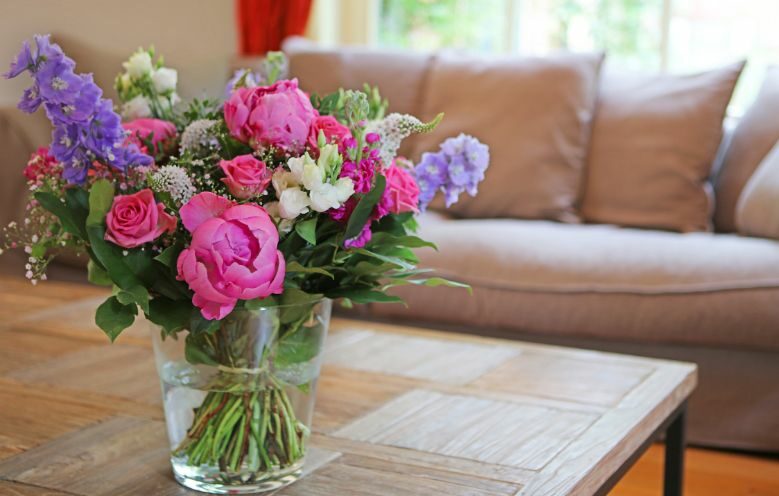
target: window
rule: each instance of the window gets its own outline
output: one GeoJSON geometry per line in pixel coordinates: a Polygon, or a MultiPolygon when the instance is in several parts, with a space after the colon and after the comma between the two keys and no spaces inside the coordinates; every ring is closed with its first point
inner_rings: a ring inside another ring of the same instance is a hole
{"type": "Polygon", "coordinates": [[[378,16],[376,40],[379,45],[420,50],[433,50],[450,47],[489,52],[516,52],[526,54],[543,54],[559,50],[584,51],[604,50],[608,53],[607,65],[614,68],[648,71],[666,71],[681,73],[707,69],[745,58],[749,60],[731,106],[731,113],[738,115],[749,105],[761,84],[766,66],[779,63],[779,0],[381,0],[378,16]]]}

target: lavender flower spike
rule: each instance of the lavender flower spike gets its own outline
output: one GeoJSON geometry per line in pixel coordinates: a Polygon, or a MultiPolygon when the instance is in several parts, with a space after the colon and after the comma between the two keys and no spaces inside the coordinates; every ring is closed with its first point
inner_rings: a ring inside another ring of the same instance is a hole
{"type": "Polygon", "coordinates": [[[91,75],[74,73],[75,62],[64,54],[58,45],[50,42],[49,36],[35,35],[35,50],[30,47],[29,41],[24,43],[22,49],[12,63],[5,77],[13,78],[28,70],[33,78],[33,85],[25,90],[18,107],[25,112],[32,113],[43,104],[47,116],[54,126],[53,141],[50,148],[54,157],[64,164],[63,176],[70,182],[80,184],[86,180],[89,169],[95,161],[103,163],[123,171],[130,166],[151,164],[152,158],[140,152],[136,145],[126,143],[126,134],[110,100],[102,99],[102,90],[94,83],[91,75]]]}
{"type": "Polygon", "coordinates": [[[415,175],[420,191],[420,210],[425,210],[438,191],[442,191],[445,195],[446,206],[448,207],[457,202],[461,193],[465,192],[474,197],[477,193],[478,185],[484,178],[486,170],[489,164],[489,150],[487,146],[472,136],[461,134],[456,137],[448,139],[442,143],[439,151],[434,153],[424,153],[420,162],[414,169],[415,175]]]}

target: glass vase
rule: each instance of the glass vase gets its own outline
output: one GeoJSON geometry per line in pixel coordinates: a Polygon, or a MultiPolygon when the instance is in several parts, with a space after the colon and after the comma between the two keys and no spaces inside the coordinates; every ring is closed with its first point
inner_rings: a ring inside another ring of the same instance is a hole
{"type": "Polygon", "coordinates": [[[237,309],[211,329],[165,336],[158,327],[152,334],[157,368],[160,375],[173,472],[177,481],[188,488],[215,494],[240,494],[273,490],[293,482],[300,476],[311,426],[317,380],[319,376],[324,342],[329,324],[331,300],[323,299],[312,303],[267,307],[254,310],[237,309]]]}

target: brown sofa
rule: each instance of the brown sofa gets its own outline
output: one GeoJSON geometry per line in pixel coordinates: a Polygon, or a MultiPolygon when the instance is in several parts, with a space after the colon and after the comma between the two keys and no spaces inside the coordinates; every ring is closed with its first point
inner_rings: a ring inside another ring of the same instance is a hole
{"type": "MultiPolygon", "coordinates": [[[[693,361],[700,365],[700,383],[691,404],[690,439],[698,445],[779,453],[779,281],[779,243],[771,240],[708,232],[681,233],[607,225],[512,218],[465,218],[459,208],[455,215],[429,212],[421,220],[421,235],[439,245],[439,251],[422,250],[421,263],[444,276],[470,283],[474,295],[458,289],[409,287],[397,291],[409,305],[374,306],[366,313],[373,318],[410,321],[460,331],[693,361]]],[[[287,44],[291,73],[305,90],[323,94],[340,87],[359,88],[364,80],[379,86],[394,111],[411,113],[426,118],[426,103],[436,96],[429,93],[430,69],[435,56],[348,49],[329,52],[296,40],[287,44]]],[[[405,145],[404,152],[419,159],[419,137],[405,145]]],[[[477,108],[480,100],[459,103],[464,108],[477,108]]],[[[727,140],[722,140],[719,156],[724,155],[727,140]]],[[[490,85],[491,91],[505,91],[490,85]]]]}
{"type": "MultiPolygon", "coordinates": [[[[464,218],[429,212],[421,220],[421,235],[437,243],[440,251],[422,250],[420,261],[443,275],[472,284],[473,296],[457,289],[412,287],[398,292],[408,300],[408,306],[378,306],[367,309],[371,318],[413,321],[460,331],[693,361],[700,365],[699,387],[691,404],[690,439],[698,445],[773,452],[779,452],[779,270],[779,243],[770,240],[704,232],[682,234],[664,231],[522,218],[464,218]]],[[[324,94],[339,87],[361,88],[363,82],[379,85],[395,111],[423,114],[432,56],[355,50],[323,51],[293,43],[288,46],[291,72],[306,90],[324,94]]],[[[3,149],[2,222],[21,218],[25,190],[20,171],[30,151],[49,140],[50,128],[42,115],[31,118],[12,108],[0,109],[0,145],[3,149]]],[[[52,277],[84,280],[84,274],[79,262],[69,265],[60,263],[52,267],[52,277]]],[[[20,261],[4,255],[0,260],[2,272],[23,274],[20,261]]],[[[419,138],[406,140],[402,152],[417,159],[421,150],[419,138]]],[[[566,211],[559,220],[569,220],[571,213],[566,211]]],[[[721,156],[728,142],[723,140],[721,156]]]]}

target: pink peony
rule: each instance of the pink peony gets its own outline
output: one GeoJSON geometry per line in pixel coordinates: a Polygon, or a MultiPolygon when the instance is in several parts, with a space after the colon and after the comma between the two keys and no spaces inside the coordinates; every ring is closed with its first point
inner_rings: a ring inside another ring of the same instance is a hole
{"type": "Polygon", "coordinates": [[[221,160],[219,164],[226,176],[222,181],[228,188],[231,194],[237,198],[242,199],[248,199],[262,194],[266,189],[271,180],[272,173],[266,166],[264,162],[255,158],[254,156],[248,154],[235,157],[231,160],[221,160]]]}
{"type": "Polygon", "coordinates": [[[285,274],[285,261],[277,246],[279,238],[276,227],[265,209],[254,204],[237,205],[227,199],[210,192],[204,192],[195,196],[181,208],[180,213],[184,226],[192,233],[191,245],[180,253],[177,263],[179,280],[184,280],[195,294],[191,302],[201,310],[202,316],[209,320],[222,319],[232,311],[239,299],[246,300],[261,298],[282,293],[285,274]]]}
{"type": "Polygon", "coordinates": [[[386,206],[391,213],[398,214],[406,212],[418,212],[418,207],[420,190],[414,178],[409,171],[399,166],[394,162],[384,172],[386,179],[386,183],[385,198],[387,199],[386,206]]]}
{"type": "Polygon", "coordinates": [[[150,140],[154,148],[154,153],[162,152],[165,142],[176,137],[177,133],[175,125],[168,121],[150,118],[140,118],[122,124],[123,128],[130,132],[129,140],[140,148],[145,148],[144,140],[150,140]]]}
{"type": "Polygon", "coordinates": [[[263,86],[251,88],[240,88],[234,91],[224,106],[224,115],[227,126],[232,136],[256,149],[264,148],[272,146],[284,152],[296,153],[303,152],[311,125],[317,115],[305,93],[298,89],[297,79],[279,81],[270,86],[263,86]]]}
{"type": "Polygon", "coordinates": [[[340,146],[344,145],[347,139],[353,138],[349,128],[339,122],[332,116],[317,116],[312,123],[308,137],[308,144],[310,148],[314,150],[318,149],[318,140],[319,132],[322,131],[326,139],[327,143],[334,143],[340,146]]]}
{"type": "Polygon", "coordinates": [[[156,203],[152,191],[147,188],[134,194],[128,195],[119,195],[114,197],[112,206],[106,217],[106,228],[105,239],[124,248],[133,248],[154,240],[166,232],[172,233],[176,229],[177,218],[165,212],[163,203],[156,203]]]}

